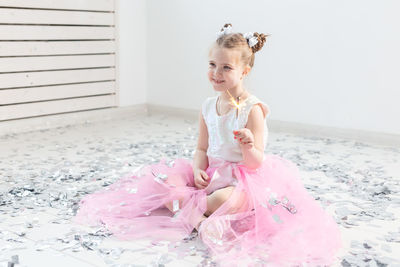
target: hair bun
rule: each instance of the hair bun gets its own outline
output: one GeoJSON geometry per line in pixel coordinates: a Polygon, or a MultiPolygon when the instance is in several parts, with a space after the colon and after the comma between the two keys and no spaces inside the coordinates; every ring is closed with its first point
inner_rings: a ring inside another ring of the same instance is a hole
{"type": "Polygon", "coordinates": [[[222,29],[221,27],[221,31],[225,30],[223,29],[228,27],[230,27],[228,26],[232,27],[232,24],[228,23],[227,23],[225,24],[224,25],[222,29]]]}
{"type": "Polygon", "coordinates": [[[264,45],[266,41],[266,37],[270,35],[264,35],[266,34],[254,32],[253,35],[257,38],[258,42],[252,47],[251,48],[253,52],[254,53],[258,52],[264,45]]]}

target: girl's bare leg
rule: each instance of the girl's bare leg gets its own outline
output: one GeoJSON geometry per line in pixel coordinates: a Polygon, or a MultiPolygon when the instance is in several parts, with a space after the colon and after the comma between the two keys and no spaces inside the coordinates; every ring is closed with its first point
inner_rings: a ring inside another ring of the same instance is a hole
{"type": "Polygon", "coordinates": [[[227,200],[228,200],[232,193],[235,188],[234,186],[227,186],[229,187],[222,188],[215,191],[211,194],[207,196],[207,211],[205,212],[205,216],[209,216],[215,211],[227,200]]]}
{"type": "MultiPolygon", "coordinates": [[[[229,199],[230,196],[235,188],[234,186],[229,186],[215,191],[211,194],[207,196],[207,209],[206,211],[195,228],[196,228],[197,231],[202,221],[206,219],[209,216],[222,205],[225,201],[229,199]]],[[[165,204],[165,205],[169,210],[173,212],[173,204],[174,203],[170,202],[165,204]]],[[[180,201],[180,205],[182,203],[181,199],[180,201]]]]}
{"type": "MultiPolygon", "coordinates": [[[[165,204],[164,203],[165,207],[167,207],[171,212],[175,213],[176,211],[173,210],[173,201],[171,202],[169,202],[165,204]]],[[[181,207],[182,201],[182,199],[176,199],[179,200],[179,207],[181,207]]]]}

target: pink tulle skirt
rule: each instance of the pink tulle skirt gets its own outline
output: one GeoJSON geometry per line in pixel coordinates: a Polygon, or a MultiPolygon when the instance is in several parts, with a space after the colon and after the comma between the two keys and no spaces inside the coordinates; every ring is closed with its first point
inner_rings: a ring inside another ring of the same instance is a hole
{"type": "MultiPolygon", "coordinates": [[[[219,208],[200,224],[199,236],[219,262],[229,266],[236,266],[241,258],[249,257],[268,263],[268,266],[282,266],[305,265],[309,266],[330,265],[334,262],[336,253],[341,246],[341,237],[339,229],[334,220],[304,188],[297,166],[290,161],[276,155],[266,154],[263,163],[257,170],[250,169],[243,165],[216,158],[209,158],[209,166],[206,171],[211,180],[226,177],[231,181],[234,176],[236,181],[234,188],[226,201],[219,208]]],[[[80,224],[93,225],[104,224],[118,239],[131,240],[139,238],[147,238],[176,241],[181,240],[191,234],[207,209],[207,196],[216,192],[217,188],[207,188],[200,190],[195,187],[191,160],[180,158],[173,161],[162,159],[159,163],[145,166],[139,170],[94,193],[84,196],[80,203],[78,212],[73,221],[80,224]],[[173,212],[165,207],[166,203],[171,203],[173,212]]]]}

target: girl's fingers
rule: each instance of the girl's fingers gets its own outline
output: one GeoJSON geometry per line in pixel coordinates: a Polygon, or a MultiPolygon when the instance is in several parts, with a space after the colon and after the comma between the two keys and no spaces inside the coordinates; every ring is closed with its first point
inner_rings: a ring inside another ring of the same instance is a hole
{"type": "Polygon", "coordinates": [[[242,137],[243,133],[240,131],[233,131],[234,136],[237,138],[242,137]]]}
{"type": "Polygon", "coordinates": [[[202,181],[201,180],[200,184],[205,187],[208,185],[206,182],[202,181]]]}
{"type": "Polygon", "coordinates": [[[241,137],[243,139],[245,136],[241,134],[237,135],[236,136],[235,134],[234,139],[240,140],[241,137]]]}
{"type": "Polygon", "coordinates": [[[202,189],[208,186],[206,185],[208,184],[202,184],[200,185],[201,189],[202,189]]]}
{"type": "Polygon", "coordinates": [[[197,184],[202,184],[202,185],[206,184],[205,180],[206,180],[208,176],[206,172],[205,171],[201,171],[196,175],[195,180],[197,184]]]}
{"type": "Polygon", "coordinates": [[[248,129],[247,128],[243,128],[239,130],[235,130],[234,129],[233,134],[237,135],[238,134],[245,134],[246,133],[248,129]]]}
{"type": "Polygon", "coordinates": [[[244,143],[246,143],[250,141],[250,139],[248,138],[242,138],[240,139],[239,137],[238,141],[243,144],[244,143]]]}
{"type": "Polygon", "coordinates": [[[199,180],[198,182],[197,180],[197,185],[200,186],[205,186],[206,185],[203,180],[199,180]]]}
{"type": "Polygon", "coordinates": [[[248,140],[249,141],[243,141],[239,143],[242,145],[248,145],[252,143],[252,141],[248,140]]]}
{"type": "Polygon", "coordinates": [[[202,189],[206,187],[207,186],[200,181],[197,181],[196,186],[197,188],[202,189]]]}
{"type": "Polygon", "coordinates": [[[204,181],[205,179],[205,181],[209,179],[208,175],[206,174],[208,173],[203,172],[205,173],[201,173],[201,177],[202,177],[204,181]]]}
{"type": "Polygon", "coordinates": [[[202,177],[204,176],[200,177],[203,179],[199,182],[203,185],[206,186],[208,185],[207,179],[208,181],[207,177],[202,177]]]}
{"type": "Polygon", "coordinates": [[[239,134],[234,134],[234,138],[237,139],[243,138],[241,139],[245,138],[249,138],[248,134],[244,133],[237,133],[239,134]]]}

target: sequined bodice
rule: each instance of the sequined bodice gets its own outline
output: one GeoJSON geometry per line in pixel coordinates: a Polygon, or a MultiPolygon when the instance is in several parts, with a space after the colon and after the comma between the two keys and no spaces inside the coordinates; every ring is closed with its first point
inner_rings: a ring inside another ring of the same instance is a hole
{"type": "Polygon", "coordinates": [[[247,123],[248,116],[253,105],[260,103],[263,109],[264,115],[265,115],[264,120],[265,125],[264,130],[264,146],[266,146],[268,137],[267,119],[270,114],[270,110],[267,104],[261,101],[256,97],[252,95],[245,99],[236,118],[236,109],[232,108],[229,112],[220,116],[217,114],[216,103],[219,95],[210,97],[205,100],[202,105],[202,114],[208,129],[209,141],[208,139],[209,146],[207,152],[207,156],[222,158],[227,161],[236,162],[240,162],[243,158],[239,143],[234,137],[233,132],[235,130],[244,128],[247,123]]]}

